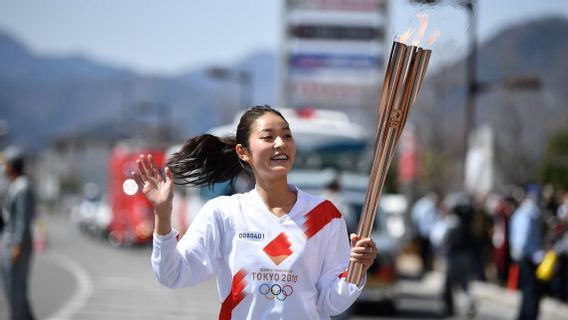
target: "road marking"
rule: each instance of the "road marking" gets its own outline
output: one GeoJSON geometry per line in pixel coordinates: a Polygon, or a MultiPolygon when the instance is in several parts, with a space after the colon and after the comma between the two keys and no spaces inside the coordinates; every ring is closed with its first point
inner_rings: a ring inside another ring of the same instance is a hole
{"type": "Polygon", "coordinates": [[[79,264],[72,259],[64,255],[50,251],[48,251],[46,256],[52,263],[56,264],[69,271],[77,281],[77,287],[76,291],[68,302],[50,316],[45,320],[68,320],[83,307],[92,293],[93,289],[93,283],[87,271],[79,264]]]}

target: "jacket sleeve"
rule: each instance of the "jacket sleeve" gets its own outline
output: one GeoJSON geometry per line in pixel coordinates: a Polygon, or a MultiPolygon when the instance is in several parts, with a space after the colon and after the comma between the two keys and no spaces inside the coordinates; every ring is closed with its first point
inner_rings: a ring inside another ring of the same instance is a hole
{"type": "Polygon", "coordinates": [[[517,261],[520,261],[523,257],[523,253],[526,241],[526,236],[528,232],[528,225],[523,218],[522,213],[521,214],[518,208],[513,215],[510,222],[510,234],[509,232],[510,249],[512,257],[517,261]]]}
{"type": "Polygon", "coordinates": [[[221,227],[219,212],[213,202],[209,201],[201,209],[183,237],[177,242],[177,231],[173,230],[165,236],[154,235],[152,256],[151,260],[153,270],[159,282],[165,286],[172,288],[192,286],[211,277],[216,273],[220,259],[221,227]]]}
{"type": "Polygon", "coordinates": [[[24,187],[15,195],[15,222],[13,244],[18,245],[22,245],[25,238],[28,238],[31,234],[34,215],[35,199],[32,190],[28,187],[24,187]]]}
{"type": "Polygon", "coordinates": [[[322,272],[320,279],[317,284],[318,294],[318,308],[328,314],[332,315],[337,315],[348,309],[359,296],[366,281],[366,276],[359,285],[348,283],[345,279],[345,273],[347,269],[350,255],[350,245],[345,220],[342,218],[332,221],[333,227],[332,233],[326,242],[322,272]]]}

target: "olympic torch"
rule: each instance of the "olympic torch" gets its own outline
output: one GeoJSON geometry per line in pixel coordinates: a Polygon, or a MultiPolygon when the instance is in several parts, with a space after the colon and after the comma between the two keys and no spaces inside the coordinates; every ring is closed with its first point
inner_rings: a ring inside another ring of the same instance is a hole
{"type": "MultiPolygon", "coordinates": [[[[408,45],[394,40],[386,69],[380,98],[377,129],[375,137],[373,158],[369,184],[359,223],[357,234],[362,238],[370,237],[377,211],[379,200],[385,181],[388,169],[398,141],[407,119],[409,108],[414,102],[422,84],[430,58],[431,51],[412,45],[408,45]]],[[[363,272],[362,264],[350,262],[347,275],[347,281],[351,283],[359,283],[363,272]]]]}

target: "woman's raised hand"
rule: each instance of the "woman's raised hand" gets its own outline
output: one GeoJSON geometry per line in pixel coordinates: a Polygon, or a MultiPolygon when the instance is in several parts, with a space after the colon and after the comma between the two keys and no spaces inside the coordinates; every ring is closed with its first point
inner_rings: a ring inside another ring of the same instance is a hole
{"type": "Polygon", "coordinates": [[[163,217],[168,217],[171,215],[173,194],[173,175],[167,166],[165,168],[165,178],[161,175],[158,167],[155,161],[150,154],[146,155],[141,155],[137,161],[138,172],[132,172],[133,177],[139,188],[154,207],[156,215],[163,217]]]}

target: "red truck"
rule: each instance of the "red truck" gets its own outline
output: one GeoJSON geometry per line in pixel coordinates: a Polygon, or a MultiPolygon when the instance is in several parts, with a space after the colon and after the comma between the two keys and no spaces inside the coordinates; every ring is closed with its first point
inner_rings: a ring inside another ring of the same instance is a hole
{"type": "Polygon", "coordinates": [[[108,228],[108,238],[111,244],[118,246],[146,243],[151,240],[154,227],[154,217],[152,205],[139,190],[131,175],[132,172],[137,170],[136,160],[138,159],[140,154],[151,154],[156,161],[158,166],[162,166],[165,159],[165,155],[164,150],[157,148],[136,146],[135,144],[122,143],[116,146],[111,154],[109,161],[109,174],[108,201],[111,211],[111,219],[108,228]]]}

